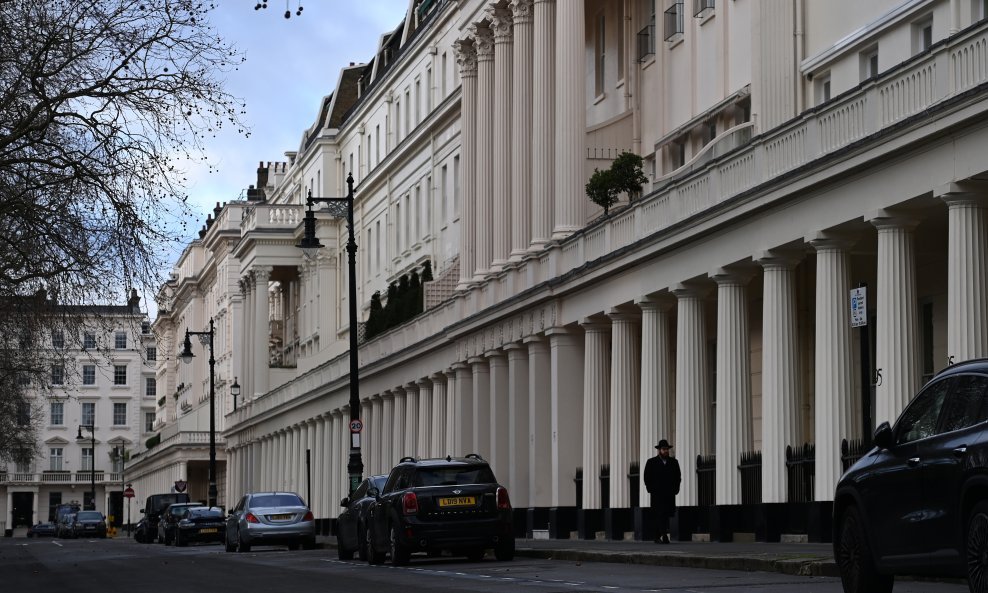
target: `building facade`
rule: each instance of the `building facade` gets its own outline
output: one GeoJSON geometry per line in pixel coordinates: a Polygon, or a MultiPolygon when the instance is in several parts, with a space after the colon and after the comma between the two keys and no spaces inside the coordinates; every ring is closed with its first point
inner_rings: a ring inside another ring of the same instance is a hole
{"type": "Polygon", "coordinates": [[[127,504],[123,493],[127,480],[125,461],[139,450],[141,438],[152,436],[153,423],[157,345],[146,315],[141,309],[135,292],[126,305],[112,305],[54,308],[66,327],[54,322],[51,333],[34,342],[37,348],[55,352],[49,380],[43,385],[28,385],[31,417],[38,419],[41,428],[37,455],[31,463],[0,467],[0,526],[8,536],[39,522],[54,521],[56,505],[76,502],[84,509],[95,509],[107,516],[109,524],[120,525],[127,521],[127,504]]]}
{"type": "MultiPolygon", "coordinates": [[[[670,0],[417,1],[395,30],[385,33],[371,61],[344,69],[313,124],[283,162],[262,164],[248,200],[222,206],[180,262],[168,293],[202,299],[184,326],[222,318],[228,358],[222,380],[239,377],[243,401],[223,414],[227,498],[252,489],[288,489],[304,494],[328,529],[345,494],[349,428],[345,224],[317,209],[321,254],[306,260],[298,247],[306,196],[344,196],[349,173],[354,179],[359,321],[369,320],[374,299],[430,264],[435,276],[422,287],[424,311],[363,341],[358,351],[364,473],[386,473],[401,456],[483,454],[510,491],[521,533],[621,537],[640,530],[647,501],[637,472],[660,437],[671,440],[684,472],[676,529],[680,537],[706,532],[724,540],[746,531],[771,540],[784,532],[825,539],[834,485],[879,421],[894,420],[926,379],[949,363],[988,355],[985,196],[988,32],[984,2],[963,0],[851,2],[670,0]],[[585,197],[586,179],[625,150],[642,155],[648,180],[640,196],[625,196],[607,215],[585,197]],[[852,314],[850,290],[864,288],[852,314]]],[[[187,379],[201,395],[202,366],[187,379]]],[[[159,382],[168,383],[177,371],[159,369],[159,382]]]]}

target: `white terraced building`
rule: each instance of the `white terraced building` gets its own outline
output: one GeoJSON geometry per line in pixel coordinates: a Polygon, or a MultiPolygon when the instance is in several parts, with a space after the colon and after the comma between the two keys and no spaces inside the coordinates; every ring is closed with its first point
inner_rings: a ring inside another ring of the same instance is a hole
{"type": "MultiPolygon", "coordinates": [[[[988,190],[988,26],[984,1],[642,0],[417,0],[367,63],[345,68],[287,162],[263,164],[248,201],[225,204],[188,249],[162,294],[175,302],[157,322],[174,349],[185,327],[201,330],[212,316],[222,329],[222,382],[238,379],[243,394],[235,411],[227,390],[220,390],[227,501],[250,489],[311,490],[314,511],[328,529],[347,490],[348,398],[346,230],[341,221],[317,210],[321,254],[307,261],[299,248],[305,195],[344,196],[351,171],[355,184],[359,320],[368,321],[373,295],[430,261],[436,278],[424,284],[424,312],[361,341],[359,355],[364,474],[386,473],[401,456],[482,454],[511,493],[519,534],[640,536],[647,499],[636,474],[660,437],[671,440],[685,476],[674,530],[681,538],[704,532],[725,540],[742,531],[769,540],[788,532],[827,540],[833,486],[877,421],[893,420],[931,374],[952,362],[988,355],[985,203],[988,190]],[[589,175],[626,149],[644,156],[648,180],[640,197],[620,201],[606,217],[584,194],[589,175]],[[866,285],[866,306],[855,309],[853,326],[849,291],[866,285]]],[[[159,369],[159,382],[189,384],[192,411],[203,397],[206,367],[159,369]]],[[[160,416],[167,431],[184,417],[168,401],[160,416]]]]}

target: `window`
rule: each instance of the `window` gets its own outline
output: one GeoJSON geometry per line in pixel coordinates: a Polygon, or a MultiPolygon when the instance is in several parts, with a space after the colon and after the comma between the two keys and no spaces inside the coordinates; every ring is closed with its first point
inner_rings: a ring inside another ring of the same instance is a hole
{"type": "Polygon", "coordinates": [[[63,447],[50,447],[49,464],[49,471],[62,471],[63,467],[63,447]]]}
{"type": "Polygon", "coordinates": [[[405,247],[409,247],[413,241],[411,234],[412,225],[411,227],[412,212],[411,195],[410,193],[405,195],[405,210],[404,225],[405,247]]]}
{"type": "Polygon", "coordinates": [[[649,56],[655,54],[655,34],[656,12],[656,0],[649,0],[648,5],[649,14],[648,15],[648,24],[641,30],[637,33],[638,55],[638,61],[642,62],[649,56]]]}
{"type": "Polygon", "coordinates": [[[410,90],[406,88],[404,98],[406,130],[406,134],[410,134],[413,128],[412,114],[411,110],[412,104],[410,90]]]}
{"type": "Polygon", "coordinates": [[[127,369],[126,365],[114,365],[114,385],[120,386],[127,385],[127,369]]]}
{"type": "Polygon", "coordinates": [[[157,395],[156,388],[156,378],[152,377],[145,377],[145,396],[150,397],[154,397],[157,395]]]}
{"type": "Polygon", "coordinates": [[[127,403],[113,403],[113,426],[123,426],[127,424],[127,403]]]}
{"type": "Polygon", "coordinates": [[[441,194],[441,226],[447,224],[448,220],[449,207],[448,203],[449,199],[448,190],[448,169],[447,165],[443,165],[441,169],[441,181],[440,179],[441,186],[440,190],[441,194]]]}
{"type": "Polygon", "coordinates": [[[395,103],[395,138],[396,144],[401,142],[401,101],[397,100],[395,103]]]}
{"type": "Polygon", "coordinates": [[[401,219],[401,208],[400,197],[396,205],[395,219],[396,221],[395,229],[396,237],[395,242],[397,251],[400,252],[402,249],[401,219]]]}
{"type": "Polygon", "coordinates": [[[425,103],[426,115],[432,112],[432,103],[433,73],[431,68],[428,68],[426,72],[426,89],[425,93],[426,99],[425,103]]]}
{"type": "Polygon", "coordinates": [[[617,77],[619,81],[623,81],[625,77],[625,20],[624,3],[619,4],[619,15],[617,29],[617,72],[617,77]]]}
{"type": "Polygon", "coordinates": [[[82,409],[81,424],[88,426],[95,426],[95,402],[82,402],[82,409]]]}
{"type": "Polygon", "coordinates": [[[683,1],[674,1],[664,14],[665,18],[664,27],[664,37],[665,41],[677,41],[684,32],[683,5],[683,1]]]}
{"type": "Polygon", "coordinates": [[[51,370],[51,385],[64,385],[64,368],[60,365],[52,365],[51,370]]]}
{"type": "Polygon", "coordinates": [[[877,76],[878,72],[878,47],[873,47],[860,53],[860,80],[863,81],[877,76]]]}
{"type": "Polygon", "coordinates": [[[29,474],[33,471],[32,463],[18,462],[16,465],[16,473],[21,474],[29,474]]]}
{"type": "Polygon", "coordinates": [[[52,347],[56,349],[62,349],[65,347],[65,343],[64,332],[61,330],[52,330],[52,347]]]}
{"type": "Polygon", "coordinates": [[[818,105],[829,101],[831,97],[831,82],[830,73],[828,72],[815,78],[814,84],[816,101],[818,105]]]}
{"type": "Polygon", "coordinates": [[[96,349],[96,338],[95,334],[90,332],[85,332],[83,340],[83,349],[96,349]]]}
{"type": "Polygon", "coordinates": [[[417,126],[422,121],[421,104],[422,106],[421,95],[421,81],[417,80],[415,82],[415,122],[417,126]]]}
{"type": "Polygon", "coordinates": [[[127,337],[125,332],[119,331],[115,333],[114,342],[114,348],[118,350],[127,349],[127,337]]]}
{"type": "Polygon", "coordinates": [[[61,492],[49,492],[49,506],[48,521],[53,523],[56,519],[56,514],[55,516],[56,507],[62,503],[62,496],[61,492]]]}
{"type": "Polygon", "coordinates": [[[957,377],[953,389],[944,408],[941,432],[949,432],[966,428],[984,421],[987,410],[983,403],[988,393],[988,377],[973,375],[957,377]]]}
{"type": "Polygon", "coordinates": [[[142,334],[150,334],[151,332],[151,326],[150,322],[146,321],[143,321],[141,327],[142,334]]]}
{"type": "Polygon", "coordinates": [[[922,439],[935,434],[938,417],[951,381],[950,378],[931,385],[918,396],[900,417],[896,427],[897,443],[902,444],[922,439]]]}
{"type": "Polygon", "coordinates": [[[595,19],[594,59],[595,79],[595,95],[599,97],[604,94],[606,50],[605,49],[606,20],[603,11],[595,19]]]}
{"type": "Polygon", "coordinates": [[[94,469],[93,462],[93,449],[89,447],[82,448],[81,469],[84,471],[89,471],[94,469]]]}
{"type": "Polygon", "coordinates": [[[146,358],[148,362],[156,361],[156,351],[157,353],[156,347],[146,347],[146,358]]]}
{"type": "Polygon", "coordinates": [[[64,421],[64,402],[51,402],[50,407],[50,425],[57,426],[63,425],[64,421]]]}
{"type": "Polygon", "coordinates": [[[447,53],[443,52],[441,61],[442,65],[441,82],[441,97],[445,99],[447,92],[447,82],[448,62],[447,53]]]}
{"type": "Polygon", "coordinates": [[[96,369],[95,365],[83,365],[83,385],[95,385],[96,381],[96,369]]]}
{"type": "Polygon", "coordinates": [[[16,414],[17,424],[20,426],[26,426],[30,424],[31,418],[31,410],[30,405],[26,402],[19,402],[17,405],[16,414]]]}
{"type": "Polygon", "coordinates": [[[694,0],[694,17],[699,18],[705,17],[712,12],[715,7],[715,0],[694,0]]]}
{"type": "Polygon", "coordinates": [[[460,194],[460,157],[458,155],[454,157],[453,164],[453,216],[458,220],[460,213],[460,202],[459,198],[460,194]]]}
{"type": "Polygon", "coordinates": [[[93,510],[95,509],[95,499],[91,490],[88,490],[83,493],[83,508],[93,510]]]}
{"type": "Polygon", "coordinates": [[[377,220],[375,225],[376,231],[375,235],[376,241],[374,258],[375,256],[375,268],[378,274],[380,273],[381,267],[381,221],[377,220]]]}
{"type": "Polygon", "coordinates": [[[145,412],[144,417],[144,432],[148,433],[153,432],[153,430],[155,419],[155,412],[145,412]]]}
{"type": "Polygon", "coordinates": [[[932,32],[932,16],[929,16],[924,19],[916,22],[912,26],[912,32],[913,54],[918,54],[927,51],[931,46],[933,41],[932,32]]]}
{"type": "Polygon", "coordinates": [[[111,461],[112,463],[110,472],[119,474],[123,472],[125,460],[125,456],[123,447],[114,447],[111,461]]]}
{"type": "Polygon", "coordinates": [[[414,211],[414,224],[416,243],[423,236],[422,227],[423,229],[422,220],[422,211],[421,188],[421,184],[415,186],[414,211]]]}
{"type": "Polygon", "coordinates": [[[375,157],[375,164],[379,163],[381,158],[380,151],[381,140],[380,139],[380,126],[379,124],[375,126],[375,150],[376,148],[375,157]]]}

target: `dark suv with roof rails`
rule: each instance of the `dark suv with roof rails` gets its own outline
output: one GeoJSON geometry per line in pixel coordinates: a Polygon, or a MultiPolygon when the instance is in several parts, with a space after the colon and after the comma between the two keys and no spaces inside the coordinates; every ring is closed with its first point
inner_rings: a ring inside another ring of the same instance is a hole
{"type": "Polygon", "coordinates": [[[978,359],[955,364],[936,374],[905,408],[893,426],[883,421],[874,432],[874,448],[846,471],[837,484],[834,500],[834,550],[845,593],[890,593],[895,574],[922,574],[967,576],[972,593],[988,593],[988,359],[978,359]]]}
{"type": "Polygon", "coordinates": [[[493,549],[497,559],[504,561],[513,559],[515,551],[511,506],[507,490],[498,483],[488,463],[478,454],[469,454],[461,458],[417,459],[406,456],[393,468],[382,491],[372,488],[369,492],[375,499],[368,512],[366,544],[368,561],[373,564],[382,563],[387,555],[395,565],[406,564],[412,552],[426,552],[433,556],[448,551],[454,555],[463,555],[472,560],[481,560],[487,549],[493,549]]]}

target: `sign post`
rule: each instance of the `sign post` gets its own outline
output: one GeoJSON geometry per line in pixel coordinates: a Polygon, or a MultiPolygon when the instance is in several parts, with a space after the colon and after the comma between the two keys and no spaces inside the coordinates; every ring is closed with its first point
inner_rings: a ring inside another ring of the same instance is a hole
{"type": "Polygon", "coordinates": [[[850,290],[850,305],[851,327],[858,328],[859,341],[860,383],[862,398],[862,437],[866,446],[870,446],[873,430],[874,430],[871,411],[871,391],[872,387],[870,353],[871,347],[868,326],[867,295],[867,286],[864,282],[856,288],[850,290]]]}

